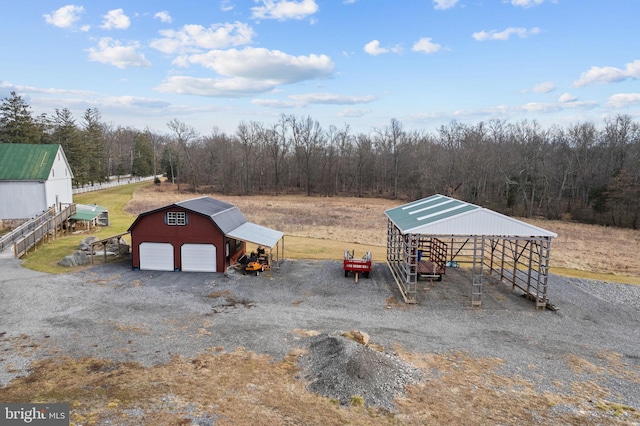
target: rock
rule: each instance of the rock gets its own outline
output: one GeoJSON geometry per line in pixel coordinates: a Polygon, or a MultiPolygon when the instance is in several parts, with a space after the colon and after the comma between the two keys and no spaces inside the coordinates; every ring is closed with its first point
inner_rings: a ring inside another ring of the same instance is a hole
{"type": "Polygon", "coordinates": [[[118,249],[118,255],[122,256],[127,255],[130,253],[130,246],[126,244],[120,244],[119,248],[118,249]]]}
{"type": "Polygon", "coordinates": [[[88,264],[90,260],[88,256],[82,251],[79,250],[74,253],[70,255],[66,256],[58,262],[58,265],[65,267],[71,267],[80,266],[88,264]]]}
{"type": "Polygon", "coordinates": [[[79,250],[86,251],[90,251],[91,249],[91,243],[98,241],[98,238],[94,236],[89,236],[81,241],[79,244],[79,250]]]}
{"type": "Polygon", "coordinates": [[[113,238],[107,242],[106,246],[106,250],[115,254],[120,255],[124,255],[130,253],[130,247],[124,238],[113,238]]]}
{"type": "Polygon", "coordinates": [[[367,345],[368,344],[370,340],[370,336],[365,332],[364,332],[357,330],[352,330],[352,331],[345,333],[343,333],[343,336],[355,341],[363,345],[367,345]]]}

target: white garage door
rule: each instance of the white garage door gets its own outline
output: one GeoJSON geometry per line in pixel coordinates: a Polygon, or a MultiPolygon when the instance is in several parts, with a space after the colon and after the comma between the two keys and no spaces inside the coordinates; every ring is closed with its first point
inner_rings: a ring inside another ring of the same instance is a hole
{"type": "Polygon", "coordinates": [[[173,244],[168,243],[142,242],[139,247],[140,261],[140,269],[143,270],[170,271],[174,271],[174,259],[173,244]]]}
{"type": "Polygon", "coordinates": [[[181,248],[181,257],[182,271],[189,272],[217,272],[216,255],[216,247],[212,244],[184,244],[181,248]]]}

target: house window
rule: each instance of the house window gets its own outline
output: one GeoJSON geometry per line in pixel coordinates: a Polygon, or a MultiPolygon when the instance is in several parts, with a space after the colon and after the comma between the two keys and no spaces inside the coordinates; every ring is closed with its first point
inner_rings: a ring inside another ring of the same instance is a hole
{"type": "Polygon", "coordinates": [[[166,223],[169,225],[186,225],[187,223],[186,213],[184,212],[167,212],[166,215],[166,223]]]}

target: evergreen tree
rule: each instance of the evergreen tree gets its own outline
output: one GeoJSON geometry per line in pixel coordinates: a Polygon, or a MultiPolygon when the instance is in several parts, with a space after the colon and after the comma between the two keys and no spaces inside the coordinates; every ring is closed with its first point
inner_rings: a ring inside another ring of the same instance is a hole
{"type": "Polygon", "coordinates": [[[65,153],[74,176],[75,182],[82,185],[88,182],[88,165],[85,160],[86,156],[82,142],[80,132],[71,113],[67,108],[61,110],[55,109],[56,116],[53,120],[53,126],[52,141],[61,145],[65,153]]]}
{"type": "Polygon", "coordinates": [[[90,182],[102,182],[107,180],[106,140],[105,140],[102,123],[100,121],[101,115],[98,109],[94,108],[89,108],[84,112],[83,121],[82,140],[84,147],[83,151],[86,157],[85,160],[87,164],[87,177],[90,182]]]}
{"type": "Polygon", "coordinates": [[[31,114],[30,107],[19,95],[12,91],[10,97],[3,99],[0,105],[0,142],[5,143],[22,143],[29,144],[40,143],[42,139],[42,133],[31,114]]]}
{"type": "Polygon", "coordinates": [[[135,139],[132,169],[132,175],[137,176],[150,176],[153,172],[153,148],[147,133],[139,133],[135,139]]]}

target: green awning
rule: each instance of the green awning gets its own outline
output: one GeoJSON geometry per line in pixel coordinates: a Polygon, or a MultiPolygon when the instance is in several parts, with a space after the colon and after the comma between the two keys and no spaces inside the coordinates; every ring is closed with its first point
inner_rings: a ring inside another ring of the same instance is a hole
{"type": "Polygon", "coordinates": [[[99,216],[103,213],[103,211],[83,210],[77,210],[77,211],[74,215],[70,216],[70,219],[78,221],[89,221],[94,219],[99,216]]]}

